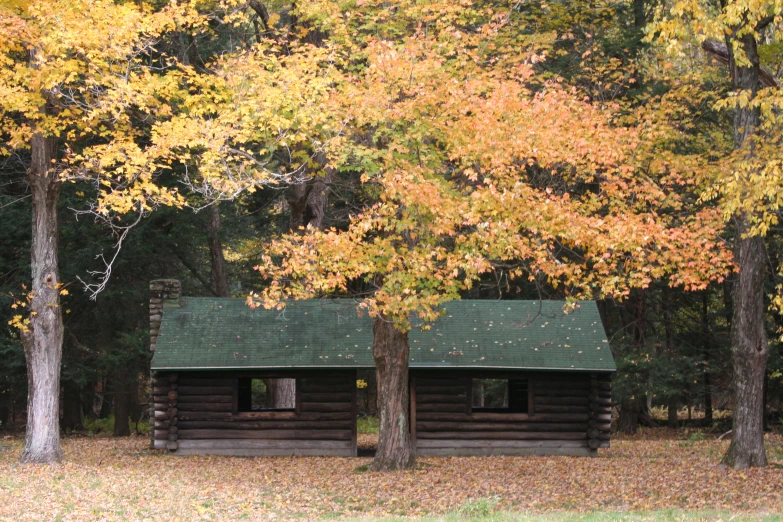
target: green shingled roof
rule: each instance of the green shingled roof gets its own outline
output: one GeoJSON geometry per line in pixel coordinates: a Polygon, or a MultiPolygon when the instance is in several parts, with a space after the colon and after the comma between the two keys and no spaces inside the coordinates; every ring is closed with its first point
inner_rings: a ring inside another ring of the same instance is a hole
{"type": "MultiPolygon", "coordinates": [[[[323,368],[328,367],[373,368],[371,320],[366,313],[357,314],[357,301],[346,299],[328,299],[290,302],[282,311],[249,308],[242,299],[184,297],[180,307],[166,305],[151,369],[323,368]]],[[[578,307],[568,315],[564,314],[562,301],[531,301],[461,300],[443,305],[446,314],[425,331],[415,328],[409,334],[411,367],[529,369],[588,371],[615,371],[615,366],[595,302],[580,302],[578,307]]]]}

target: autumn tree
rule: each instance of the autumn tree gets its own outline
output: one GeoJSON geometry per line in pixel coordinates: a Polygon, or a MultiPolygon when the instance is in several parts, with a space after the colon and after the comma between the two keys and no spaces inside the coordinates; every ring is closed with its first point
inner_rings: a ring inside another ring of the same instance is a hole
{"type": "Polygon", "coordinates": [[[63,332],[59,295],[64,292],[58,270],[58,198],[63,180],[80,181],[90,187],[81,212],[101,221],[117,233],[116,253],[104,259],[95,281],[86,284],[93,298],[106,287],[114,259],[129,231],[144,215],[160,205],[185,206],[187,202],[175,186],[156,183],[162,172],[173,172],[184,187],[213,201],[235,198],[237,194],[271,183],[286,183],[299,173],[299,167],[281,167],[275,155],[297,142],[328,141],[319,131],[330,116],[316,109],[329,87],[329,80],[307,72],[324,55],[292,51],[285,57],[260,44],[256,49],[211,62],[217,74],[205,74],[166,55],[157,47],[164,35],[198,32],[205,18],[190,7],[172,3],[157,11],[145,4],[117,4],[108,0],[59,1],[41,0],[1,4],[0,35],[0,131],[8,138],[1,152],[28,155],[27,176],[33,201],[32,284],[26,298],[15,304],[30,311],[15,316],[12,322],[21,332],[28,368],[28,422],[23,462],[52,462],[60,459],[58,408],[63,332]]]}
{"type": "MultiPolygon", "coordinates": [[[[288,236],[272,244],[258,269],[273,281],[270,288],[248,299],[252,305],[283,306],[283,299],[357,292],[363,308],[373,317],[373,352],[377,371],[380,438],[374,466],[377,470],[410,467],[414,461],[407,422],[408,331],[438,318],[445,303],[458,298],[484,273],[503,270],[511,278],[564,287],[569,299],[627,295],[631,289],[668,275],[673,284],[694,288],[725,273],[728,257],[713,237],[721,226],[718,214],[706,208],[683,219],[658,218],[656,210],[682,208],[682,200],[660,181],[669,175],[656,170],[654,178],[636,175],[638,130],[614,125],[611,112],[586,102],[577,91],[537,78],[531,62],[542,60],[536,46],[516,47],[526,41],[514,24],[514,11],[476,7],[470,10],[449,2],[396,4],[393,9],[379,2],[356,16],[356,23],[385,21],[383,36],[360,39],[361,31],[342,25],[338,16],[325,21],[337,49],[349,49],[353,64],[360,55],[364,64],[359,73],[347,76],[329,101],[340,106],[350,132],[326,149],[335,168],[361,168],[364,188],[371,197],[346,228],[288,236]]],[[[335,12],[339,7],[318,2],[318,13],[335,12]]]]}
{"type": "Polygon", "coordinates": [[[781,99],[775,80],[761,66],[760,45],[778,37],[783,5],[776,1],[758,3],[741,1],[715,3],[691,0],[677,2],[660,12],[660,20],[655,27],[659,39],[675,51],[681,44],[700,43],[713,55],[724,58],[732,84],[730,95],[716,104],[717,108],[729,111],[733,114],[734,151],[712,161],[704,176],[711,185],[705,192],[705,197],[717,200],[724,217],[732,226],[734,233],[734,258],[739,271],[734,284],[731,324],[732,354],[734,374],[734,400],[732,442],[722,462],[734,468],[766,465],[763,428],[763,393],[769,345],[764,323],[765,307],[765,284],[768,260],[764,237],[772,226],[778,222],[783,180],[780,150],[782,136],[779,118],[781,99]]]}

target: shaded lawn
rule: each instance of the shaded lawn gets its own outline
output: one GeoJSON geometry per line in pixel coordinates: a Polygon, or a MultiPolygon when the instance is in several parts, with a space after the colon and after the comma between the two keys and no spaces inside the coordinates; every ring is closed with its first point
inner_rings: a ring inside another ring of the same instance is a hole
{"type": "MultiPolygon", "coordinates": [[[[6,449],[0,452],[0,519],[5,520],[145,520],[315,520],[339,518],[366,520],[376,517],[423,517],[428,520],[579,520],[781,520],[774,514],[783,512],[783,437],[767,435],[769,468],[738,471],[722,469],[717,466],[728,441],[698,440],[679,432],[655,431],[631,439],[617,440],[597,458],[550,457],[423,457],[417,470],[395,473],[356,472],[369,458],[276,457],[272,458],[174,457],[148,450],[148,438],[69,437],[63,443],[67,461],[63,465],[31,467],[16,464],[23,444],[20,438],[0,439],[6,449]]],[[[360,441],[364,446],[372,442],[373,435],[362,435],[360,441]]]]}

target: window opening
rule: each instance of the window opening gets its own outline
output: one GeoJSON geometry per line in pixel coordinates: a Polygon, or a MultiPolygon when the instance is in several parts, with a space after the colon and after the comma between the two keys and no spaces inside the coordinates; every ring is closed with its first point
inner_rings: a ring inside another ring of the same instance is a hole
{"type": "Polygon", "coordinates": [[[528,387],[526,379],[488,379],[474,378],[472,382],[472,412],[523,413],[528,413],[528,387]]]}
{"type": "Polygon", "coordinates": [[[238,386],[237,409],[241,412],[264,411],[294,411],[296,404],[296,380],[287,378],[238,378],[238,386]]]}

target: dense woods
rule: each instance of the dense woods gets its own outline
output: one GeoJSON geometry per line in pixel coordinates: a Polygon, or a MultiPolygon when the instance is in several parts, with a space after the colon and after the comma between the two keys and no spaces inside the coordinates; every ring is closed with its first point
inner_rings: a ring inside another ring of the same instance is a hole
{"type": "MultiPolygon", "coordinates": [[[[193,375],[150,382],[150,321],[153,341],[160,323],[159,308],[150,308],[150,280],[179,278],[187,295],[247,297],[249,306],[282,307],[285,298],[354,297],[373,318],[376,398],[381,432],[374,468],[391,469],[413,467],[417,448],[438,453],[434,424],[448,423],[454,439],[472,428],[426,411],[427,393],[413,398],[424,414],[408,421],[408,333],[438,318],[441,305],[460,298],[596,300],[619,368],[612,382],[575,382],[601,399],[600,410],[540,422],[586,424],[600,448],[613,410],[616,430],[631,433],[640,425],[698,425],[733,437],[723,462],[735,468],[766,465],[763,432],[779,423],[783,399],[780,203],[783,190],[779,79],[783,71],[780,3],[683,0],[671,2],[396,2],[366,1],[123,3],[106,0],[11,0],[0,2],[0,317],[0,429],[27,429],[23,461],[46,462],[62,459],[58,435],[112,416],[117,437],[152,422],[156,447],[221,443],[205,437],[218,421],[182,411],[175,429],[168,418],[149,419],[150,401],[165,404],[193,375]]],[[[289,407],[292,382],[277,378],[265,384],[277,407],[289,407]]],[[[355,435],[341,423],[330,448],[340,455],[355,449],[355,435]]],[[[229,399],[216,381],[208,411],[219,413],[229,399]]],[[[558,406],[557,389],[534,392],[558,406]]]]}

